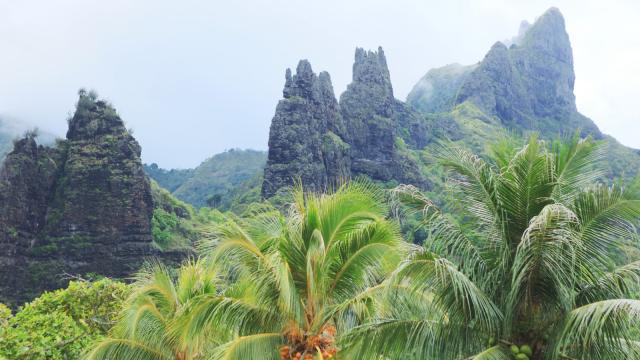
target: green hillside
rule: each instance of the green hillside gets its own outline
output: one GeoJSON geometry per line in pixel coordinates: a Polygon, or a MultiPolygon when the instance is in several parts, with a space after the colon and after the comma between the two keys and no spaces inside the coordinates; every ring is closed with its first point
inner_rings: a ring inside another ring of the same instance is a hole
{"type": "Polygon", "coordinates": [[[166,170],[159,168],[157,164],[145,165],[145,172],[161,186],[168,190],[177,198],[198,208],[207,206],[217,208],[221,210],[228,210],[241,205],[261,200],[259,191],[262,181],[262,175],[266,159],[266,153],[261,151],[232,149],[223,153],[217,154],[204,161],[195,169],[177,170],[166,170]]]}

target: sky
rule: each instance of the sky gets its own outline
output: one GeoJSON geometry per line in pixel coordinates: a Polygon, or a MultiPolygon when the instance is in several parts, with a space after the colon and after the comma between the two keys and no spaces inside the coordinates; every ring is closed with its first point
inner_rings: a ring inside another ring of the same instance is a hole
{"type": "Polygon", "coordinates": [[[285,68],[295,68],[299,59],[309,59],[315,72],[326,70],[331,74],[336,95],[340,94],[350,81],[355,47],[374,49],[381,45],[385,50],[396,97],[403,100],[416,82],[430,69],[452,63],[470,64],[480,61],[494,42],[516,36],[521,20],[532,21],[553,5],[563,13],[574,52],[576,78],[575,91],[579,111],[593,119],[601,129],[628,146],[640,148],[640,22],[640,0],[609,1],[407,0],[273,0],[269,1],[59,0],[0,0],[0,116],[21,121],[61,136],[66,133],[66,119],[73,110],[79,88],[95,89],[101,96],[112,102],[143,148],[143,161],[156,163],[165,168],[193,167],[214,154],[233,148],[266,149],[270,122],[283,89],[285,68]]]}

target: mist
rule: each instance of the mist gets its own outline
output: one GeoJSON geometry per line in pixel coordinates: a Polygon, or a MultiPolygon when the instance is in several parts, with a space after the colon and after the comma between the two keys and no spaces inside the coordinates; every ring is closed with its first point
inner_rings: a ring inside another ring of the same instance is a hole
{"type": "Polygon", "coordinates": [[[327,70],[331,75],[336,95],[342,92],[350,80],[355,46],[374,49],[382,45],[387,56],[396,97],[403,100],[412,87],[429,69],[452,63],[473,64],[481,60],[494,41],[516,37],[522,20],[532,21],[551,6],[558,6],[563,13],[574,50],[578,110],[593,119],[602,130],[629,146],[639,148],[640,109],[635,105],[640,77],[640,24],[636,21],[640,11],[640,3],[633,1],[618,1],[614,4],[595,1],[444,1],[245,1],[229,2],[118,0],[107,2],[88,0],[0,2],[0,112],[9,120],[33,124],[46,131],[63,137],[66,131],[66,119],[73,110],[79,87],[94,89],[103,97],[112,102],[143,147],[143,161],[169,168],[193,167],[206,158],[230,148],[266,149],[270,121],[282,92],[285,69],[296,65],[298,59],[307,58],[316,72],[327,70]]]}

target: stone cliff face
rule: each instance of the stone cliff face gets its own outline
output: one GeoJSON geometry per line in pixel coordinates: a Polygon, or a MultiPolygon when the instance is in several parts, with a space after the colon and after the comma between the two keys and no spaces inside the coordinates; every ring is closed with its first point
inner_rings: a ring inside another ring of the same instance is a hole
{"type": "Polygon", "coordinates": [[[388,181],[392,180],[420,185],[424,185],[425,180],[421,175],[416,163],[400,151],[400,141],[413,148],[421,149],[429,142],[429,133],[425,120],[405,104],[395,99],[385,56],[381,47],[377,52],[356,49],[352,83],[348,85],[347,90],[340,96],[340,109],[346,125],[351,146],[352,170],[353,175],[364,174],[376,180],[388,181]]]}
{"type": "Polygon", "coordinates": [[[301,60],[298,65],[294,76],[287,68],[282,100],[278,104],[270,128],[268,157],[262,189],[263,198],[273,196],[280,188],[292,185],[298,178],[305,187],[316,190],[323,190],[350,175],[349,146],[346,141],[346,132],[334,94],[329,74],[325,72],[315,75],[308,60],[301,60]]]}
{"type": "Polygon", "coordinates": [[[465,80],[459,90],[455,103],[460,104],[468,100],[488,114],[498,117],[506,127],[528,130],[535,130],[549,135],[579,129],[585,134],[591,134],[600,137],[600,132],[591,120],[578,113],[573,92],[575,79],[571,46],[562,15],[555,7],[546,12],[532,25],[526,27],[516,41],[508,48],[500,42],[495,44],[479,65],[465,80]]]}
{"type": "Polygon", "coordinates": [[[59,141],[55,147],[37,146],[33,135],[19,140],[0,170],[0,285],[0,301],[15,304],[29,299],[44,290],[60,287],[66,282],[64,276],[92,273],[123,278],[137,270],[146,256],[154,253],[151,232],[153,205],[149,183],[144,173],[140,160],[140,146],[129,133],[112,106],[82,92],[75,113],[70,120],[66,141],[59,141]]]}
{"type": "Polygon", "coordinates": [[[284,97],[278,104],[270,129],[268,162],[266,166],[262,193],[263,197],[270,197],[279,189],[292,185],[298,177],[307,188],[321,190],[341,180],[352,176],[365,175],[375,180],[386,181],[393,180],[420,185],[427,185],[415,162],[403,152],[405,146],[420,150],[430,141],[428,128],[424,119],[405,104],[394,98],[386,58],[381,48],[376,52],[357,49],[353,69],[353,80],[337,103],[328,73],[323,72],[317,77],[306,60],[301,61],[294,76],[287,69],[284,97]]]}

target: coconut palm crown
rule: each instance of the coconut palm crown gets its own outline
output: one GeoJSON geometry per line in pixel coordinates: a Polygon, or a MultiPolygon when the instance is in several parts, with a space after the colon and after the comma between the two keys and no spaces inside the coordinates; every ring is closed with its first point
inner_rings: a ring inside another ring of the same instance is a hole
{"type": "Polygon", "coordinates": [[[245,217],[230,219],[216,228],[213,240],[203,245],[203,255],[219,273],[226,274],[228,285],[224,296],[203,297],[191,307],[191,317],[180,327],[186,329],[186,334],[196,334],[209,327],[222,327],[233,335],[231,340],[217,347],[212,358],[237,359],[325,359],[335,357],[339,350],[337,339],[351,327],[360,324],[370,311],[366,299],[381,286],[380,282],[396,268],[402,257],[404,245],[396,222],[387,220],[389,209],[385,200],[385,193],[370,183],[359,181],[344,185],[331,194],[304,193],[299,186],[293,193],[294,201],[286,217],[278,211],[258,208],[245,217]]]}

